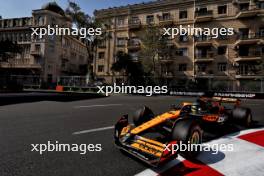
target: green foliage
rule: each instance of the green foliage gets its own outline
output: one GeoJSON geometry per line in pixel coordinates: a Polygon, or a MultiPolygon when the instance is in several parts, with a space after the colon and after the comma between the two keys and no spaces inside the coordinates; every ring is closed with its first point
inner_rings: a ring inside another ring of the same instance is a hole
{"type": "Polygon", "coordinates": [[[140,56],[144,70],[147,75],[157,76],[160,74],[157,68],[160,66],[160,58],[166,58],[170,57],[171,52],[172,48],[168,47],[168,40],[167,38],[163,36],[163,32],[162,31],[159,27],[153,26],[147,26],[142,32],[139,36],[141,40],[142,48],[140,52],[140,56]]]}
{"type": "Polygon", "coordinates": [[[6,61],[10,58],[14,57],[16,53],[22,53],[23,50],[21,46],[20,46],[16,43],[11,42],[13,41],[6,40],[4,41],[0,41],[0,57],[1,61],[6,61]]]}
{"type": "Polygon", "coordinates": [[[111,70],[117,72],[124,72],[126,76],[127,75],[130,82],[137,82],[139,83],[140,81],[143,82],[139,79],[142,79],[144,73],[143,72],[142,66],[140,62],[136,62],[132,61],[130,55],[129,55],[126,53],[122,52],[118,52],[116,56],[117,61],[113,64],[111,70]]]}
{"type": "MultiPolygon", "coordinates": [[[[96,20],[95,19],[84,12],[83,12],[78,4],[70,0],[68,6],[65,11],[67,15],[71,17],[74,25],[78,28],[96,28],[101,26],[101,23],[96,20]]],[[[91,71],[92,65],[91,67],[94,58],[94,54],[98,45],[98,43],[99,37],[91,36],[87,35],[87,38],[81,40],[86,44],[86,47],[88,55],[88,63],[87,61],[88,72],[89,70],[91,75],[92,74],[91,71]]]]}

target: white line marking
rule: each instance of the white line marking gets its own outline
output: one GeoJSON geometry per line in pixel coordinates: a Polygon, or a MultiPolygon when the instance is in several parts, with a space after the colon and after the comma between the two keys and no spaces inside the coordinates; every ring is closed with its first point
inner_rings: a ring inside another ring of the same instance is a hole
{"type": "Polygon", "coordinates": [[[158,173],[162,173],[174,166],[180,163],[185,160],[184,158],[179,155],[178,155],[177,159],[175,159],[167,163],[161,167],[157,168],[149,168],[135,175],[136,176],[156,176],[160,174],[158,173]]]}
{"type": "Polygon", "coordinates": [[[72,133],[72,135],[77,135],[86,133],[90,133],[94,132],[103,131],[107,130],[114,129],[114,126],[107,126],[109,127],[105,127],[93,129],[80,131],[72,133]]]}
{"type": "Polygon", "coordinates": [[[120,106],[123,104],[106,104],[104,105],[95,105],[81,106],[76,106],[73,108],[89,108],[98,107],[102,107],[115,106],[120,106]]]}

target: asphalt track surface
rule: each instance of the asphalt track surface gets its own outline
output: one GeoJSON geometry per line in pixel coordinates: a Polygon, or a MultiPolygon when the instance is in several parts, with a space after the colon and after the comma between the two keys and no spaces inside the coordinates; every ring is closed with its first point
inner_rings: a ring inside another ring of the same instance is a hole
{"type": "MultiPolygon", "coordinates": [[[[25,176],[36,175],[40,176],[59,175],[63,176],[102,175],[118,175],[122,176],[127,175],[135,175],[149,168],[140,162],[125,155],[115,148],[113,141],[113,131],[112,127],[122,114],[130,114],[143,105],[147,105],[157,114],[168,110],[171,104],[176,104],[182,101],[191,101],[195,98],[183,97],[178,97],[158,96],[154,97],[134,96],[112,96],[110,97],[84,100],[64,101],[40,101],[5,105],[0,107],[0,176],[25,176]],[[32,152],[31,144],[47,144],[47,141],[74,144],[102,144],[102,151],[98,152],[88,152],[84,155],[80,155],[79,152],[45,152],[41,155],[37,152],[32,152]]],[[[254,120],[256,120],[254,127],[259,127],[264,125],[264,110],[263,106],[264,100],[246,100],[242,103],[252,109],[254,120]]],[[[211,140],[236,131],[243,130],[239,127],[233,128],[228,129],[218,130],[218,134],[208,136],[206,140],[211,140]]]]}

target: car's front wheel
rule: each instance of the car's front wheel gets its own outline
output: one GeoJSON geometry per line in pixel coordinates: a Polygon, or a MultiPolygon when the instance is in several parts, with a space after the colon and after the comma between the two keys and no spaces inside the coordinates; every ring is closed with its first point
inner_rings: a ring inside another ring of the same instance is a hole
{"type": "Polygon", "coordinates": [[[136,127],[137,126],[138,126],[150,120],[154,117],[154,114],[151,109],[146,106],[144,106],[144,107],[136,111],[133,115],[133,121],[136,127]]]}
{"type": "Polygon", "coordinates": [[[176,140],[178,145],[179,153],[185,156],[193,158],[194,157],[198,155],[201,150],[202,137],[203,133],[201,128],[199,124],[195,121],[192,119],[184,119],[175,123],[175,124],[172,130],[172,137],[171,135],[172,140],[176,140]],[[181,148],[180,145],[183,145],[181,148]],[[185,149],[186,150],[181,150],[181,149],[185,149]]]}

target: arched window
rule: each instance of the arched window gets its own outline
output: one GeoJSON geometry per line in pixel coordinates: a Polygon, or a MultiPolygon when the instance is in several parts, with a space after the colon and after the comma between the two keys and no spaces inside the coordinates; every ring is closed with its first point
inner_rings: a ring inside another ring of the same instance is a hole
{"type": "Polygon", "coordinates": [[[38,18],[38,25],[40,26],[44,25],[44,17],[40,16],[38,18]]]}

